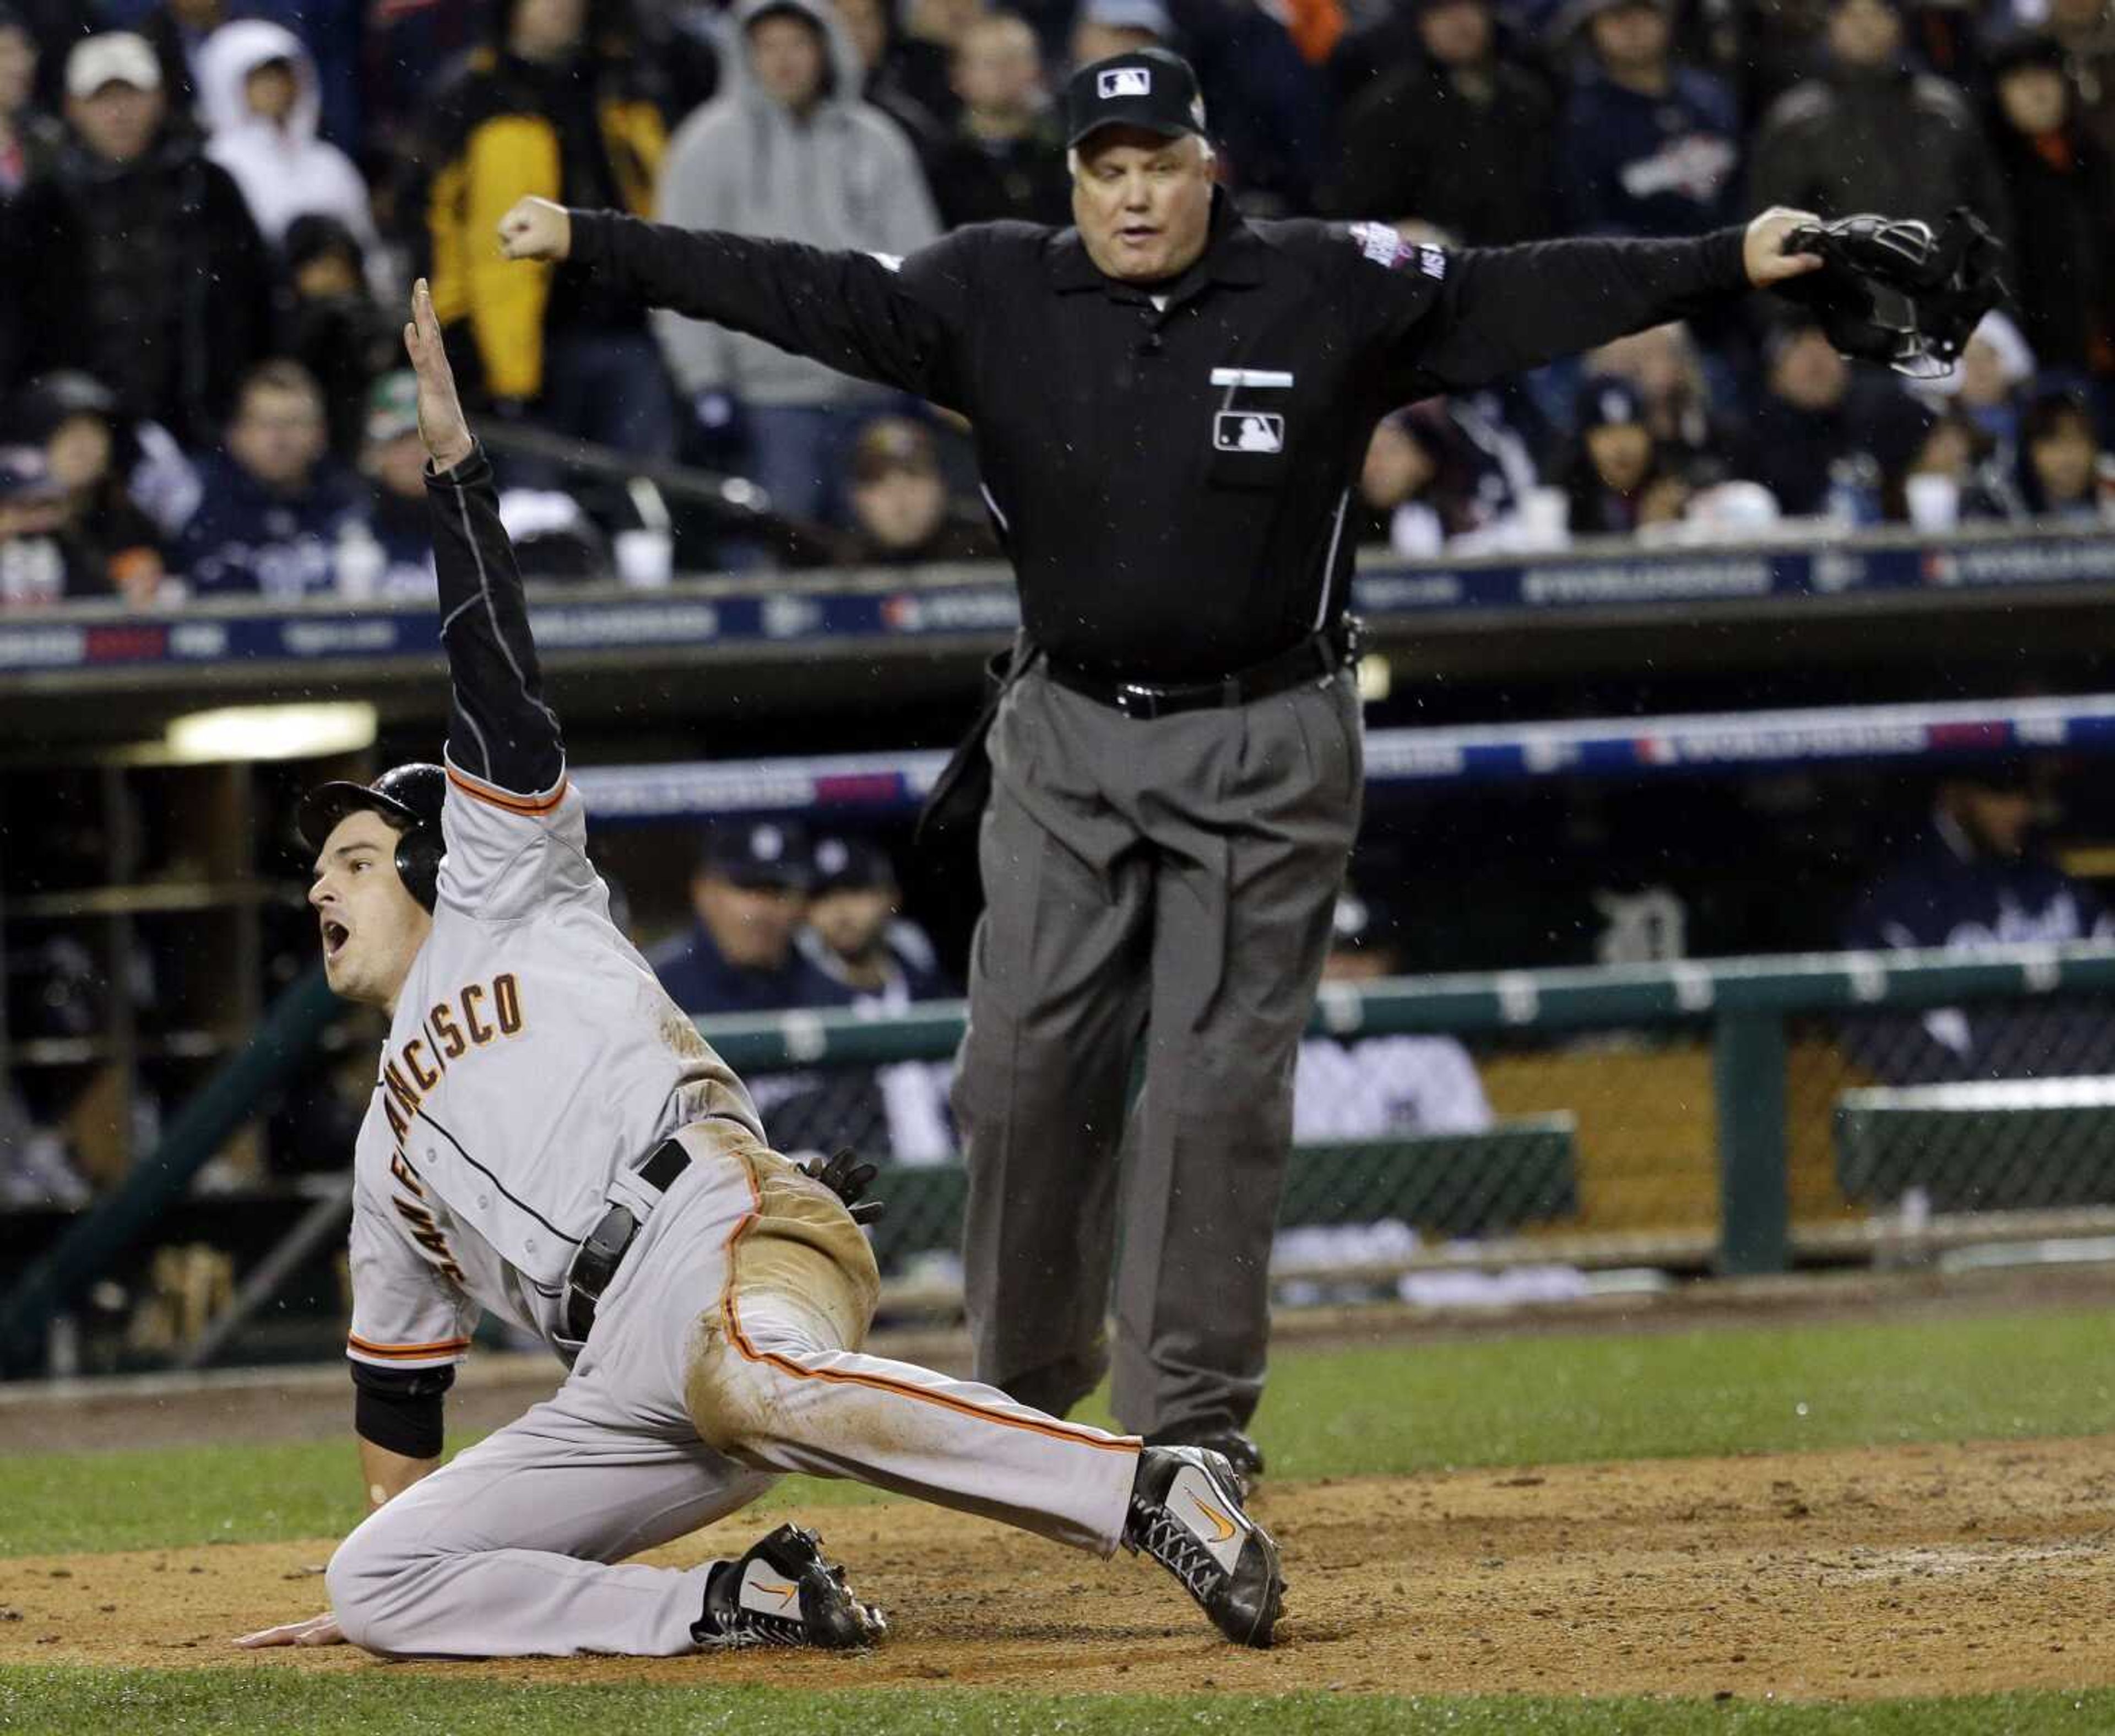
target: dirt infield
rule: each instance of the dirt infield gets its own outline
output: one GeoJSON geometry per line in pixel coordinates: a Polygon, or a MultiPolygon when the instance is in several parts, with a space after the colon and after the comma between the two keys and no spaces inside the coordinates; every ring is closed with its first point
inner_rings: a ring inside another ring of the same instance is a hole
{"type": "MultiPolygon", "coordinates": [[[[319,1608],[324,1542],[0,1561],[0,1665],[30,1662],[336,1670],[405,1667],[527,1680],[775,1683],[813,1688],[948,1683],[1057,1691],[1640,1693],[1817,1699],[2115,1685],[2115,1438],[1897,1448],[1796,1456],[1631,1463],[1269,1487],[1257,1509],[1284,1542],[1291,1592],[1279,1649],[1258,1655],[1219,1645],[1158,1569],[1123,1558],[1108,1568],[982,1522],[907,1504],[825,1510],[813,1516],[865,1593],[890,1610],[895,1630],[885,1647],[852,1659],[763,1651],[712,1658],[382,1665],[348,1650],[241,1655],[227,1637],[319,1608]]],[[[757,1527],[736,1520],[652,1558],[681,1564],[740,1549],[757,1527]]]]}

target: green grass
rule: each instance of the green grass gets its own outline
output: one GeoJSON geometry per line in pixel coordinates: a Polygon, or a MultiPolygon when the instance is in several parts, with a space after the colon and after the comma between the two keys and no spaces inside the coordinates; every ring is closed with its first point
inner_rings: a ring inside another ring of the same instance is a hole
{"type": "MultiPolygon", "coordinates": [[[[1276,1362],[1259,1429],[1275,1475],[1292,1478],[1402,1473],[1444,1467],[1820,1449],[1895,1442],[2115,1431],[2115,1312],[2092,1311],[1978,1319],[1569,1338],[1541,1337],[1284,1353],[1276,1362]]],[[[351,1440],[0,1457],[0,1556],[339,1536],[359,1518],[357,1474],[351,1440]]],[[[791,1479],[772,1496],[768,1508],[876,1499],[860,1488],[791,1479]]]]}
{"type": "MultiPolygon", "coordinates": [[[[1278,1475],[1296,1479],[1498,1465],[2115,1431],[2115,1312],[2103,1310],[2020,1317],[1467,1342],[1288,1353],[1278,1359],[1259,1428],[1278,1475]]],[[[511,1682],[386,1669],[323,1674],[235,1660],[194,1671],[0,1668],[0,1732],[59,1736],[85,1731],[392,1733],[730,1733],[730,1736],[1040,1736],[1181,1730],[1210,1736],[1380,1732],[1471,1736],[2034,1736],[2115,1730],[2115,1691],[1812,1706],[1670,1699],[1402,1698],[1314,1693],[1282,1697],[1045,1697],[972,1691],[812,1693],[760,1688],[679,1688],[511,1682]]],[[[353,1449],[345,1441],[0,1458],[0,1555],[337,1536],[359,1517],[353,1449]]],[[[792,1479],[765,1504],[873,1499],[863,1490],[792,1479]]]]}
{"type": "Polygon", "coordinates": [[[1345,1736],[1379,1731],[1424,1736],[2078,1736],[2115,1727],[2115,1692],[2047,1693],[1823,1707],[1659,1699],[1577,1701],[1502,1697],[1433,1699],[1306,1694],[1274,1697],[1059,1697],[975,1692],[810,1693],[764,1688],[575,1687],[444,1679],[378,1670],[345,1677],[263,1668],[186,1672],[39,1668],[0,1671],[0,1729],[57,1736],[94,1731],[212,1732],[301,1731],[310,1736],[374,1736],[378,1730],[468,1736],[500,1732],[568,1736],[602,1730],[636,1736],[1131,1736],[1139,1731],[1181,1731],[1195,1736],[1345,1736]]]}

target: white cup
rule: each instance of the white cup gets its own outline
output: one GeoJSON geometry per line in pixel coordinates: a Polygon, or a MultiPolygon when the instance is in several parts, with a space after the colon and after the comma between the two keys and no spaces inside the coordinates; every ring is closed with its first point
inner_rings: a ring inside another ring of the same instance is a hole
{"type": "Polygon", "coordinates": [[[1953,479],[1939,475],[1920,474],[1906,476],[1903,485],[1910,521],[1917,530],[1929,531],[1948,531],[1957,527],[1959,516],[1959,486],[1953,479]]]}
{"type": "Polygon", "coordinates": [[[1524,541],[1530,548],[1563,548],[1569,541],[1568,521],[1569,497],[1562,488],[1540,486],[1528,490],[1521,505],[1520,522],[1524,541]]]}
{"type": "Polygon", "coordinates": [[[619,580],[626,588],[657,589],[668,587],[672,579],[672,538],[668,530],[645,527],[636,527],[618,531],[612,540],[612,556],[619,580]]]}

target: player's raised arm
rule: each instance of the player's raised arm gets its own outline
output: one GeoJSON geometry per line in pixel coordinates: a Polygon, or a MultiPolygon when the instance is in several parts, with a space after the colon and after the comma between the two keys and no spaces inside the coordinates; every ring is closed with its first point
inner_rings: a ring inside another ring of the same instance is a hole
{"type": "Polygon", "coordinates": [[[557,719],[542,699],[540,674],[515,553],[500,521],[492,466],[469,431],[424,279],[415,285],[405,342],[418,379],[419,429],[430,461],[428,479],[443,636],[453,691],[447,755],[452,767],[496,791],[534,798],[553,790],[563,778],[564,753],[557,719]]]}
{"type": "Polygon", "coordinates": [[[904,259],[651,223],[611,213],[570,209],[544,199],[521,200],[502,219],[498,241],[508,258],[571,264],[594,273],[600,285],[619,298],[727,326],[846,373],[897,388],[957,410],[966,408],[957,356],[969,313],[968,260],[976,243],[971,232],[958,232],[904,259]]]}

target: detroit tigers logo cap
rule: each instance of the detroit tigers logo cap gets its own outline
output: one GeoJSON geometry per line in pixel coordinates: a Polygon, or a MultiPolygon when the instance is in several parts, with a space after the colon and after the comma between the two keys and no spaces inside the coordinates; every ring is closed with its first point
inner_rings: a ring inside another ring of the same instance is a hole
{"type": "Polygon", "coordinates": [[[1166,49],[1147,48],[1105,58],[1074,72],[1067,87],[1066,114],[1068,145],[1076,146],[1103,126],[1121,124],[1172,139],[1186,134],[1206,136],[1204,108],[1194,71],[1185,60],[1166,49]]]}

